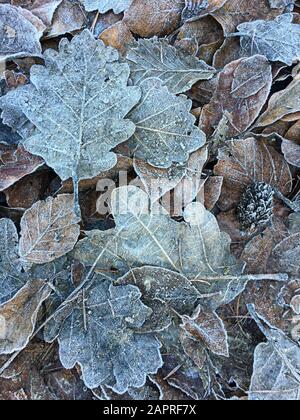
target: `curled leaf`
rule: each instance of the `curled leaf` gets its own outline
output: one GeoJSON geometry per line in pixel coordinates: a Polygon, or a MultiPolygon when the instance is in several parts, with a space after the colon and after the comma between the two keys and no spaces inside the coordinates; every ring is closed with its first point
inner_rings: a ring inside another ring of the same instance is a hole
{"type": "Polygon", "coordinates": [[[214,312],[205,311],[199,305],[191,317],[186,315],[182,316],[182,324],[181,326],[185,332],[189,334],[193,339],[201,341],[207,348],[215,354],[221,356],[229,357],[229,352],[227,334],[224,324],[220,317],[214,312]]]}

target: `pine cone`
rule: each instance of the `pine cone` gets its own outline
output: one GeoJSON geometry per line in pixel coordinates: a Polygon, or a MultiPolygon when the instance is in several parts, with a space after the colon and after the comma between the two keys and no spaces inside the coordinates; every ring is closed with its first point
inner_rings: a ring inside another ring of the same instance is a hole
{"type": "Polygon", "coordinates": [[[240,203],[237,209],[238,213],[238,216],[242,229],[249,232],[254,232],[266,226],[271,222],[273,214],[273,202],[274,192],[272,187],[268,184],[261,182],[256,182],[247,188],[242,195],[240,203]]]}

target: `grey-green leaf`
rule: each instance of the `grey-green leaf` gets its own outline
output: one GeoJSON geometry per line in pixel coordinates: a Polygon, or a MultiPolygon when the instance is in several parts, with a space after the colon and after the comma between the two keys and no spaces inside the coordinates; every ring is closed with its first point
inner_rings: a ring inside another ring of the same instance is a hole
{"type": "Polygon", "coordinates": [[[264,55],[271,61],[280,61],[288,65],[292,65],[300,56],[300,25],[292,23],[293,21],[293,15],[288,13],[278,17],[278,18],[273,21],[267,21],[259,20],[251,22],[247,22],[240,24],[237,28],[239,32],[238,34],[241,38],[241,49],[248,55],[252,55],[259,54],[264,55]]]}
{"type": "Polygon", "coordinates": [[[86,10],[89,12],[97,10],[101,13],[105,13],[112,9],[115,14],[123,13],[121,12],[123,12],[129,8],[133,1],[134,0],[82,0],[83,3],[86,10]]]}
{"type": "Polygon", "coordinates": [[[196,119],[190,112],[192,105],[192,101],[183,96],[177,97],[168,91],[167,87],[163,86],[158,79],[148,79],[141,83],[142,95],[141,101],[128,116],[136,126],[136,130],[132,138],[127,142],[130,147],[135,150],[135,157],[146,161],[151,165],[161,168],[167,168],[171,166],[173,162],[183,163],[187,161],[190,155],[193,151],[197,150],[205,144],[205,135],[199,128],[194,125],[196,119]]]}
{"type": "Polygon", "coordinates": [[[148,331],[159,331],[169,326],[175,313],[186,314],[193,312],[195,306],[195,302],[199,299],[200,294],[197,290],[189,281],[186,277],[173,271],[157,267],[145,266],[144,267],[132,269],[124,276],[118,279],[117,283],[122,285],[131,284],[136,285],[142,291],[142,301],[153,310],[152,315],[145,323],[142,328],[143,332],[148,331]]]}
{"type": "Polygon", "coordinates": [[[0,219],[0,235],[1,239],[0,244],[0,304],[6,302],[14,296],[17,292],[17,291],[23,287],[27,280],[27,276],[21,272],[22,269],[18,254],[18,235],[17,230],[13,222],[9,219],[0,219]]]}
{"type": "Polygon", "coordinates": [[[92,178],[100,173],[113,167],[117,160],[116,155],[110,150],[127,139],[136,131],[133,122],[123,119],[140,99],[140,88],[127,86],[129,75],[129,65],[119,62],[118,52],[111,48],[106,48],[102,42],[96,40],[88,30],[84,30],[80,35],[74,37],[70,43],[66,38],[61,41],[58,52],[49,49],[45,53],[45,66],[34,66],[31,70],[31,84],[18,89],[16,94],[8,94],[0,99],[0,107],[11,106],[15,103],[36,127],[35,133],[24,141],[25,148],[32,153],[43,157],[47,164],[55,170],[62,180],[72,177],[76,186],[80,179],[92,178]]]}
{"type": "Polygon", "coordinates": [[[300,401],[300,347],[288,338],[281,330],[274,328],[266,323],[255,310],[254,305],[249,305],[249,311],[268,341],[267,343],[262,343],[257,346],[254,356],[254,370],[251,382],[249,396],[249,400],[296,400],[300,401]]]}
{"type": "Polygon", "coordinates": [[[61,327],[58,338],[60,359],[64,367],[69,369],[79,364],[82,370],[83,379],[87,387],[95,388],[101,385],[106,385],[110,387],[116,392],[121,394],[126,392],[131,387],[139,388],[145,385],[147,374],[154,374],[162,365],[160,350],[161,345],[153,335],[136,333],[135,329],[141,327],[151,312],[140,300],[141,294],[136,286],[113,286],[110,281],[98,278],[88,287],[83,290],[82,297],[74,304],[71,312],[61,327]]]}
{"type": "Polygon", "coordinates": [[[139,85],[145,80],[151,78],[157,78],[161,80],[164,86],[167,86],[170,92],[177,94],[185,92],[191,88],[197,81],[211,79],[215,73],[215,69],[206,64],[204,61],[198,59],[194,56],[190,55],[185,52],[170,45],[167,39],[159,39],[155,37],[151,39],[140,39],[136,45],[128,47],[127,57],[126,57],[131,69],[131,77],[135,84],[139,85]]]}
{"type": "Polygon", "coordinates": [[[214,309],[229,302],[242,292],[249,279],[241,276],[245,264],[234,259],[230,252],[230,239],[228,235],[220,231],[216,218],[199,203],[192,203],[187,206],[185,213],[185,222],[179,223],[174,221],[159,204],[152,205],[149,213],[150,204],[148,196],[141,190],[135,187],[122,187],[112,192],[112,207],[116,228],[106,231],[94,231],[86,232],[86,238],[78,243],[75,249],[75,257],[86,265],[106,270],[110,267],[119,276],[126,273],[132,268],[147,265],[165,268],[185,275],[202,294],[209,294],[206,299],[202,298],[202,302],[214,309]]]}

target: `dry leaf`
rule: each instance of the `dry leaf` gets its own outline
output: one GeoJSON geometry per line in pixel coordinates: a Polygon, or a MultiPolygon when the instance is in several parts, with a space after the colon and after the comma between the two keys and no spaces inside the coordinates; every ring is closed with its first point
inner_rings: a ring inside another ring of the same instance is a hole
{"type": "Polygon", "coordinates": [[[229,351],[227,339],[227,333],[223,322],[215,312],[209,312],[202,309],[201,306],[198,306],[194,313],[192,317],[186,316],[187,315],[182,316],[182,323],[181,327],[196,340],[203,342],[206,347],[215,354],[222,356],[229,357],[229,351]]]}
{"type": "Polygon", "coordinates": [[[42,52],[40,41],[41,34],[45,28],[37,27],[37,23],[42,25],[42,22],[28,11],[6,4],[0,4],[0,56],[1,60],[5,60],[18,57],[31,56],[40,56],[42,52]]]}
{"type": "Polygon", "coordinates": [[[293,81],[287,86],[287,88],[272,95],[269,101],[267,110],[261,115],[256,124],[256,126],[262,126],[264,127],[270,125],[286,116],[294,113],[299,112],[300,108],[300,73],[295,76],[293,81]]]}
{"type": "Polygon", "coordinates": [[[74,213],[74,199],[72,195],[60,195],[56,198],[49,197],[46,201],[41,201],[36,203],[28,210],[24,214],[21,221],[21,236],[20,240],[19,253],[22,260],[30,263],[41,264],[50,262],[70,252],[74,247],[78,239],[80,232],[80,228],[78,224],[81,220],[74,213]]]}
{"type": "Polygon", "coordinates": [[[181,18],[181,13],[185,5],[184,0],[134,0],[130,8],[125,13],[124,20],[130,30],[134,33],[142,37],[163,36],[171,33],[179,26],[181,18]],[[148,19],[144,19],[146,15],[148,19]]]}
{"type": "Polygon", "coordinates": [[[200,127],[204,130],[206,134],[212,134],[213,130],[216,129],[226,111],[229,127],[227,136],[236,136],[246,131],[256,119],[267,99],[270,92],[272,81],[271,67],[265,57],[256,55],[252,57],[240,59],[227,65],[219,75],[218,86],[210,103],[203,108],[200,120],[200,127]]]}
{"type": "Polygon", "coordinates": [[[142,92],[141,102],[131,111],[128,117],[135,124],[136,128],[133,137],[126,143],[133,151],[136,158],[144,160],[151,165],[160,168],[168,168],[175,162],[182,164],[188,160],[190,154],[203,146],[205,142],[205,135],[199,128],[194,125],[195,121],[195,117],[189,112],[192,106],[192,102],[182,95],[177,97],[172,93],[156,79],[150,79],[142,82],[141,86],[142,92]]]}
{"type": "Polygon", "coordinates": [[[46,284],[44,280],[29,280],[17,293],[12,299],[0,306],[0,354],[8,354],[23,349],[28,343],[35,328],[38,312],[42,304],[49,296],[51,292],[51,288],[46,284]]]}
{"type": "Polygon", "coordinates": [[[23,148],[23,146],[19,146],[18,148],[13,148],[5,146],[0,145],[0,192],[8,188],[24,177],[36,171],[39,167],[43,166],[44,162],[41,158],[32,155],[23,148]]]}
{"type": "Polygon", "coordinates": [[[196,58],[181,51],[170,45],[166,39],[153,38],[149,40],[143,39],[139,40],[137,44],[129,48],[126,57],[131,69],[131,78],[136,85],[141,85],[143,81],[152,78],[157,78],[161,80],[163,85],[168,87],[169,91],[175,94],[183,93],[190,89],[197,81],[211,79],[216,71],[204,62],[196,58]]]}
{"type": "Polygon", "coordinates": [[[282,156],[274,149],[263,142],[251,138],[246,139],[228,141],[225,148],[219,152],[219,161],[214,170],[215,174],[224,177],[222,193],[218,203],[222,210],[225,211],[236,206],[240,202],[241,196],[246,187],[256,181],[269,184],[277,188],[285,195],[290,194],[292,178],[289,167],[282,156]]]}

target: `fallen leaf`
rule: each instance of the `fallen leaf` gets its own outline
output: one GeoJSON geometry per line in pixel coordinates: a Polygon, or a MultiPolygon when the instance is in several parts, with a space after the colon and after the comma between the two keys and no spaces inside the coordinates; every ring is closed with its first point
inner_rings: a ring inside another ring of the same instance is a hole
{"type": "Polygon", "coordinates": [[[208,105],[204,106],[200,119],[200,127],[204,130],[206,134],[212,134],[213,130],[216,129],[222,118],[225,110],[229,125],[227,136],[236,136],[246,131],[257,118],[269,95],[272,82],[272,78],[271,67],[266,58],[262,56],[257,55],[249,58],[242,58],[227,65],[219,75],[218,85],[213,97],[208,105]]]}
{"type": "Polygon", "coordinates": [[[235,31],[237,26],[245,22],[249,22],[254,21],[260,19],[264,19],[271,20],[282,14],[285,8],[273,9],[270,7],[269,0],[227,0],[223,7],[219,9],[212,13],[213,17],[221,24],[224,30],[225,36],[235,31]]]}
{"type": "Polygon", "coordinates": [[[29,263],[42,264],[50,262],[70,252],[74,247],[80,234],[80,228],[78,224],[81,219],[74,214],[73,195],[60,195],[56,198],[49,197],[46,201],[40,201],[36,203],[29,209],[24,214],[21,220],[21,235],[19,247],[19,253],[22,260],[29,263]]]}
{"type": "Polygon", "coordinates": [[[267,21],[261,20],[239,24],[237,28],[242,50],[246,52],[246,54],[260,54],[266,56],[271,61],[280,61],[290,66],[297,60],[300,54],[300,24],[293,24],[293,15],[288,13],[278,17],[273,21],[267,21]]]}
{"type": "Polygon", "coordinates": [[[4,146],[0,146],[0,192],[8,188],[24,177],[34,172],[39,168],[44,165],[44,161],[40,158],[32,155],[25,150],[22,145],[17,148],[4,146]]]}
{"type": "Polygon", "coordinates": [[[43,157],[47,164],[55,170],[62,180],[73,179],[75,190],[75,206],[78,207],[78,184],[79,180],[96,176],[102,171],[112,168],[117,162],[116,155],[110,151],[116,145],[126,140],[133,134],[135,127],[132,122],[123,119],[140,98],[140,91],[138,87],[127,87],[129,69],[127,65],[118,63],[118,54],[115,50],[107,49],[101,41],[95,41],[90,32],[86,30],[76,37],[70,42],[66,39],[61,41],[59,54],[49,49],[45,54],[46,58],[46,67],[40,66],[34,67],[31,76],[31,84],[11,92],[0,99],[1,105],[16,103],[27,117],[36,127],[34,135],[24,141],[25,148],[32,153],[43,157]],[[82,60],[77,58],[81,54],[82,60]],[[96,141],[101,137],[101,142],[96,141]]]}
{"type": "Polygon", "coordinates": [[[190,21],[197,20],[221,8],[225,4],[227,0],[185,0],[186,5],[182,13],[182,21],[187,22],[185,21],[190,21]]]}
{"type": "Polygon", "coordinates": [[[204,185],[204,201],[206,209],[211,211],[214,208],[218,201],[220,197],[222,189],[223,183],[223,177],[221,176],[212,176],[207,179],[204,185]]]}
{"type": "Polygon", "coordinates": [[[131,69],[131,78],[136,85],[141,85],[143,81],[152,78],[157,78],[161,80],[163,85],[168,87],[169,91],[175,94],[183,93],[190,89],[197,81],[211,79],[216,71],[204,62],[199,60],[195,57],[187,54],[169,44],[169,42],[165,39],[151,38],[153,39],[140,39],[137,44],[129,48],[126,57],[131,69]]]}
{"type": "MultiPolygon", "coordinates": [[[[75,258],[87,266],[93,266],[98,270],[104,270],[110,267],[112,273],[118,277],[127,273],[130,269],[146,265],[166,268],[186,276],[202,295],[202,304],[214,309],[231,301],[242,292],[249,280],[256,280],[255,276],[243,276],[244,263],[236,260],[230,253],[230,237],[220,231],[216,218],[199,203],[191,203],[185,210],[184,214],[185,222],[179,223],[172,220],[162,207],[156,204],[149,213],[149,199],[146,193],[135,187],[122,187],[113,191],[111,204],[116,227],[107,231],[94,230],[86,233],[86,238],[80,241],[75,248],[75,258]]],[[[287,275],[275,275],[275,280],[287,280],[287,275]]],[[[257,280],[263,280],[267,276],[260,276],[257,280]]]]}
{"type": "Polygon", "coordinates": [[[135,0],[130,7],[125,13],[124,18],[126,24],[131,31],[141,37],[149,38],[153,36],[162,36],[170,34],[179,26],[181,18],[181,13],[185,4],[184,0],[135,0]],[[148,19],[144,19],[146,15],[148,19]]]}
{"type": "Polygon", "coordinates": [[[285,336],[283,332],[268,325],[264,321],[256,312],[254,306],[249,306],[250,313],[269,342],[259,344],[255,351],[254,369],[249,394],[249,401],[266,400],[282,400],[299,400],[300,384],[300,378],[299,374],[300,364],[300,349],[298,345],[294,343],[285,336]]]}
{"type": "Polygon", "coordinates": [[[161,268],[155,267],[146,266],[133,269],[124,276],[117,280],[116,284],[121,285],[133,284],[139,288],[142,294],[142,300],[146,305],[152,309],[152,314],[142,327],[142,332],[159,331],[168,327],[176,313],[183,314],[190,313],[193,311],[195,303],[200,296],[200,294],[194,286],[193,286],[185,276],[175,272],[161,268]]]}
{"type": "Polygon", "coordinates": [[[168,203],[168,198],[166,194],[174,188],[174,214],[182,215],[183,209],[195,199],[203,183],[201,178],[203,166],[204,166],[207,160],[207,149],[204,147],[191,154],[188,162],[184,165],[173,164],[169,169],[164,169],[156,168],[148,164],[141,160],[135,159],[134,162],[134,169],[140,178],[151,201],[154,202],[163,197],[162,203],[168,203]]]}
{"type": "Polygon", "coordinates": [[[0,54],[1,60],[6,60],[18,57],[31,56],[41,56],[42,50],[40,42],[40,38],[42,34],[31,21],[32,18],[38,20],[29,12],[25,13],[24,9],[19,8],[6,4],[0,4],[0,21],[1,25],[0,36],[0,54]]]}
{"type": "Polygon", "coordinates": [[[215,312],[211,312],[203,310],[199,305],[191,317],[185,315],[181,316],[182,322],[181,328],[189,334],[196,340],[203,342],[206,347],[215,354],[222,356],[229,357],[229,351],[227,339],[227,333],[223,322],[219,316],[215,312]]]}
{"type": "Polygon", "coordinates": [[[54,14],[52,23],[50,28],[47,34],[47,38],[52,38],[56,37],[77,31],[81,29],[85,26],[87,22],[87,18],[84,12],[82,4],[80,0],[62,0],[61,4],[59,5],[54,14]]]}
{"type": "Polygon", "coordinates": [[[27,281],[27,276],[22,273],[22,268],[18,253],[18,244],[19,240],[17,230],[13,222],[9,219],[0,219],[0,230],[2,239],[0,243],[0,305],[6,302],[16,294],[18,290],[22,288],[27,281]]]}
{"type": "Polygon", "coordinates": [[[293,81],[283,90],[272,95],[269,101],[267,110],[263,113],[256,123],[256,126],[263,127],[270,125],[281,119],[286,116],[300,111],[300,102],[299,98],[300,92],[300,73],[295,76],[293,81]]]}
{"type": "Polygon", "coordinates": [[[34,331],[37,318],[38,312],[42,304],[49,296],[51,292],[51,288],[42,280],[29,280],[16,294],[12,299],[0,306],[0,354],[9,354],[22,349],[27,345],[34,331]]]}
{"type": "Polygon", "coordinates": [[[219,151],[219,161],[213,170],[215,174],[224,178],[222,192],[218,204],[223,211],[229,210],[237,205],[240,201],[241,195],[246,188],[254,182],[263,182],[277,188],[285,195],[290,194],[292,178],[290,170],[288,165],[282,156],[275,149],[261,141],[256,140],[252,138],[236,140],[227,141],[224,149],[219,151]]]}
{"type": "Polygon", "coordinates": [[[141,387],[145,384],[147,375],[156,373],[162,364],[160,349],[161,345],[153,335],[136,333],[135,329],[141,327],[149,315],[149,309],[140,300],[141,294],[136,286],[113,286],[110,281],[105,281],[100,278],[94,280],[90,286],[85,288],[79,299],[74,303],[70,314],[61,325],[58,338],[60,359],[64,367],[68,369],[73,368],[76,364],[80,365],[84,381],[87,387],[94,388],[100,385],[107,385],[119,394],[126,392],[129,387],[141,387]]]}
{"type": "Polygon", "coordinates": [[[82,0],[83,3],[86,10],[89,12],[97,10],[101,13],[103,14],[111,10],[116,14],[123,12],[129,8],[133,1],[134,0],[82,0]]]}
{"type": "Polygon", "coordinates": [[[105,44],[105,45],[110,46],[119,50],[123,54],[125,54],[127,49],[129,45],[134,43],[135,40],[132,34],[124,22],[125,21],[121,21],[114,24],[102,32],[99,37],[105,44]]]}
{"type": "Polygon", "coordinates": [[[142,95],[141,102],[131,112],[128,117],[134,122],[136,129],[132,138],[127,142],[128,146],[134,150],[134,154],[136,158],[144,160],[151,165],[161,168],[169,168],[174,161],[182,164],[188,160],[190,154],[204,145],[205,141],[205,134],[194,125],[195,121],[195,117],[189,113],[193,104],[184,96],[177,97],[173,94],[156,79],[149,79],[141,83],[142,95]]]}

